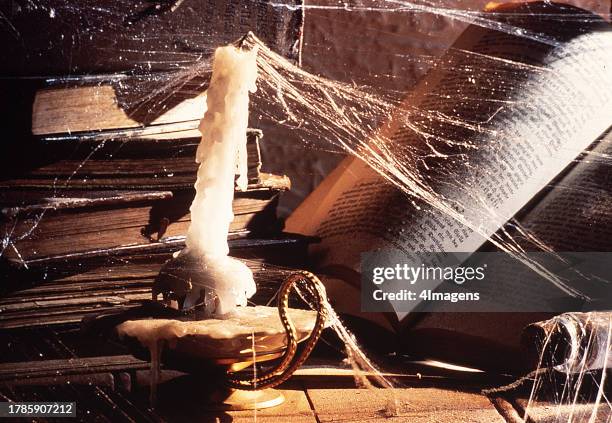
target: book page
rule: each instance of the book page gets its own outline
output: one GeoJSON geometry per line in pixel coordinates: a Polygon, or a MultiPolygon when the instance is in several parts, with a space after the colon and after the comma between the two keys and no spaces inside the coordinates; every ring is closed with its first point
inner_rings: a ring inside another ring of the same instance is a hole
{"type": "MultiPolygon", "coordinates": [[[[571,32],[571,27],[564,28],[560,43],[554,44],[471,26],[440,61],[452,64],[441,71],[434,67],[380,132],[372,138],[389,137],[397,148],[393,155],[406,162],[397,164],[412,168],[415,176],[413,191],[421,195],[409,196],[388,182],[366,163],[354,157],[345,160],[295,213],[287,222],[287,230],[320,236],[323,241],[316,251],[323,266],[340,265],[359,272],[361,252],[390,248],[406,252],[471,252],[477,249],[561,172],[610,125],[612,104],[612,58],[609,54],[612,44],[612,34],[608,29],[581,34],[571,32]],[[419,153],[413,157],[401,156],[405,144],[419,153]],[[444,211],[449,207],[458,213],[452,217],[444,211]]],[[[553,32],[561,29],[543,28],[553,32]]]]}
{"type": "Polygon", "coordinates": [[[610,129],[602,139],[579,160],[572,170],[555,184],[552,190],[543,197],[520,221],[524,227],[538,235],[540,239],[556,251],[612,251],[612,217],[609,212],[612,208],[612,189],[610,185],[612,170],[609,158],[612,153],[612,129],[610,129]]]}

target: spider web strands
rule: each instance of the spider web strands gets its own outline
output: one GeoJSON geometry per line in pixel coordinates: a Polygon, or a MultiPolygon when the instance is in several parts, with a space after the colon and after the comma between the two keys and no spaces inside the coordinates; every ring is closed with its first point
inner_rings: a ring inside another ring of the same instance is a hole
{"type": "MultiPolygon", "coordinates": [[[[491,117],[482,122],[463,121],[436,111],[422,110],[416,107],[400,103],[389,94],[376,95],[371,88],[326,79],[308,72],[292,64],[265,47],[256,37],[252,37],[251,43],[259,46],[260,52],[258,59],[260,78],[257,97],[268,107],[258,106],[258,112],[297,132],[302,141],[317,148],[331,148],[360,158],[409,197],[424,203],[488,238],[496,247],[519,257],[529,268],[545,277],[566,293],[574,297],[586,299],[581,293],[569,286],[543,266],[526,256],[524,249],[510,237],[506,230],[492,236],[456,209],[454,202],[443,194],[432,189],[426,177],[418,167],[418,163],[410,155],[411,151],[398,151],[395,140],[385,133],[385,128],[394,124],[404,126],[423,137],[429,149],[428,156],[449,157],[436,149],[429,139],[452,146],[462,146],[469,149],[479,149],[478,145],[435,134],[434,126],[428,126],[427,122],[435,122],[480,134],[495,134],[484,125],[491,117]],[[279,119],[278,104],[282,108],[279,119]],[[384,129],[376,129],[381,123],[384,129]]],[[[468,191],[471,201],[478,206],[481,216],[496,219],[496,212],[480,197],[468,191]]],[[[548,69],[502,59],[504,65],[517,72],[526,70],[547,73],[548,69]]],[[[519,225],[515,225],[519,232],[531,238],[532,242],[546,250],[552,250],[519,225]]],[[[497,58],[486,56],[486,62],[497,62],[497,58]]],[[[455,183],[451,182],[448,187],[453,188],[455,183]]]]}
{"type": "MultiPolygon", "coordinates": [[[[545,34],[520,28],[511,24],[500,22],[495,19],[499,14],[493,11],[469,10],[453,7],[453,2],[385,0],[344,1],[341,5],[333,4],[316,4],[296,5],[273,2],[269,2],[273,7],[294,10],[323,10],[330,11],[339,10],[353,12],[406,13],[429,14],[444,17],[456,21],[479,26],[485,28],[519,36],[550,45],[555,46],[560,45],[559,40],[545,34]]],[[[545,13],[548,18],[557,18],[561,21],[576,21],[586,23],[591,22],[596,18],[592,13],[586,12],[577,12],[569,16],[567,14],[545,13]]],[[[513,13],[515,17],[521,16],[528,17],[533,14],[529,12],[513,13]]]]}
{"type": "Polygon", "coordinates": [[[608,396],[607,378],[612,358],[612,315],[608,312],[594,312],[590,313],[569,313],[556,316],[550,320],[533,325],[543,329],[544,335],[537,367],[532,374],[533,382],[525,409],[524,419],[537,419],[542,407],[540,403],[553,402],[556,406],[552,412],[547,415],[557,421],[572,422],[576,421],[592,423],[602,421],[609,421],[612,415],[612,405],[608,396]]]}
{"type": "MultiPolygon", "coordinates": [[[[304,144],[319,149],[347,153],[361,158],[386,179],[411,198],[416,208],[423,202],[476,231],[481,229],[456,210],[456,203],[442,193],[432,190],[423,172],[417,166],[418,159],[410,158],[410,150],[398,154],[391,139],[381,133],[381,126],[394,119],[421,136],[428,148],[426,156],[448,159],[454,156],[437,148],[435,141],[443,141],[446,145],[459,146],[469,149],[479,149],[476,145],[455,139],[447,134],[438,133],[428,122],[443,122],[462,129],[482,133],[490,131],[485,125],[493,115],[489,115],[482,122],[456,118],[440,112],[414,107],[407,108],[398,100],[399,92],[380,90],[374,87],[345,83],[320,77],[295,66],[261,46],[258,62],[261,76],[259,100],[270,107],[257,109],[265,117],[288,129],[304,144]],[[400,107],[403,113],[394,114],[400,107]]],[[[374,2],[372,6],[300,6],[306,9],[327,8],[351,10],[376,10],[394,13],[409,11],[436,14],[554,46],[559,43],[556,39],[494,20],[495,14],[458,10],[447,7],[444,2],[374,2]]],[[[150,93],[140,93],[128,106],[148,108],[169,92],[185,87],[186,82],[207,72],[208,63],[202,62],[193,66],[165,74],[160,78],[160,88],[150,93]]],[[[471,56],[479,65],[494,68],[500,73],[504,68],[509,76],[525,71],[547,73],[545,68],[490,56],[457,50],[467,56],[471,56]]],[[[524,252],[522,246],[513,240],[513,235],[504,228],[504,237],[495,234],[491,240],[497,247],[520,256],[524,252]]],[[[486,97],[484,91],[481,97],[472,98],[500,106],[518,104],[522,99],[500,100],[486,97]]],[[[591,22],[592,17],[579,13],[559,16],[560,25],[565,21],[591,22]]],[[[520,236],[529,237],[543,249],[551,248],[515,222],[520,236]]],[[[490,216],[495,213],[477,196],[472,196],[473,206],[484,208],[482,214],[490,216]]],[[[459,64],[442,60],[432,63],[459,71],[459,64]]],[[[528,263],[547,275],[547,270],[538,268],[536,263],[528,263]]],[[[606,395],[601,393],[598,400],[607,401],[606,395]]],[[[570,396],[575,403],[576,394],[573,390],[570,396]]],[[[462,185],[463,181],[457,181],[454,186],[462,185]]],[[[452,188],[454,183],[446,182],[447,186],[452,188]]],[[[567,94],[558,92],[560,98],[567,94]]],[[[508,83],[514,84],[512,77],[508,83]]]]}

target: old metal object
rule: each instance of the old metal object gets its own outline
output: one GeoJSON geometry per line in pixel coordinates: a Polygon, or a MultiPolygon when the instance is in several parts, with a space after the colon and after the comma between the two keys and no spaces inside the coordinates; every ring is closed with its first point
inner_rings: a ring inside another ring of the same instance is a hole
{"type": "MultiPolygon", "coordinates": [[[[269,389],[287,380],[310,355],[324,328],[328,317],[325,290],[319,279],[309,272],[292,273],[283,283],[278,293],[278,304],[276,308],[262,306],[238,308],[236,313],[224,319],[210,319],[192,320],[197,313],[186,314],[184,307],[186,298],[196,292],[198,298],[202,293],[193,279],[199,277],[184,262],[171,260],[160,274],[153,290],[153,297],[158,299],[161,294],[163,304],[176,306],[183,311],[181,319],[152,319],[127,321],[117,326],[116,331],[126,343],[136,349],[152,339],[162,350],[159,355],[165,367],[211,376],[208,380],[215,380],[216,388],[209,394],[210,408],[232,410],[273,407],[283,402],[282,394],[269,389]],[[295,290],[315,311],[289,308],[289,294],[295,290]],[[258,364],[267,364],[276,361],[270,368],[251,372],[245,369],[258,364]],[[298,343],[303,343],[303,347],[298,348],[298,343]]],[[[197,310],[198,304],[194,303],[190,311],[197,310]]]]}

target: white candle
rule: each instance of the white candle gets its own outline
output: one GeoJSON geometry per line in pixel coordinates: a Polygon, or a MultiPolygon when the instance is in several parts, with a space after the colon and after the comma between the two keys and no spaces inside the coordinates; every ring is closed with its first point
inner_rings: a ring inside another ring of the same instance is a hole
{"type": "Polygon", "coordinates": [[[251,271],[245,264],[228,256],[229,250],[227,239],[230,224],[233,219],[232,206],[235,182],[242,191],[247,187],[247,175],[246,132],[248,124],[249,93],[256,90],[257,69],[256,64],[257,50],[245,51],[227,45],[215,51],[211,81],[207,93],[207,110],[200,124],[202,138],[196,154],[196,162],[200,163],[195,186],[196,195],[190,209],[191,221],[186,240],[187,248],[181,252],[200,262],[202,274],[195,278],[203,283],[206,293],[206,311],[217,316],[232,312],[237,305],[243,306],[256,290],[251,271]],[[237,159],[239,176],[236,183],[235,178],[237,159]]]}

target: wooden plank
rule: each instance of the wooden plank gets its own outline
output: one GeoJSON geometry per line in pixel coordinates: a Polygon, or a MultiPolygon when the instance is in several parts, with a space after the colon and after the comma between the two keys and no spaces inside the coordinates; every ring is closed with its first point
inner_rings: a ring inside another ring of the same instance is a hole
{"type": "Polygon", "coordinates": [[[7,363],[0,364],[0,383],[10,383],[16,380],[20,380],[50,377],[73,375],[80,375],[102,373],[107,373],[119,371],[143,369],[149,368],[149,364],[130,355],[121,355],[119,356],[108,356],[85,358],[77,358],[58,360],[46,360],[25,362],[7,363]]]}
{"type": "Polygon", "coordinates": [[[488,399],[481,394],[434,388],[400,388],[398,389],[307,389],[307,393],[313,405],[316,414],[320,422],[358,422],[381,421],[397,423],[410,421],[411,423],[426,422],[468,422],[482,423],[505,422],[488,399]]]}
{"type": "Polygon", "coordinates": [[[253,410],[245,411],[230,411],[226,413],[232,418],[232,423],[251,423],[255,421],[262,423],[317,423],[316,417],[311,409],[305,392],[301,390],[292,390],[286,389],[281,391],[285,398],[285,402],[281,405],[276,407],[254,411],[253,410]]]}

